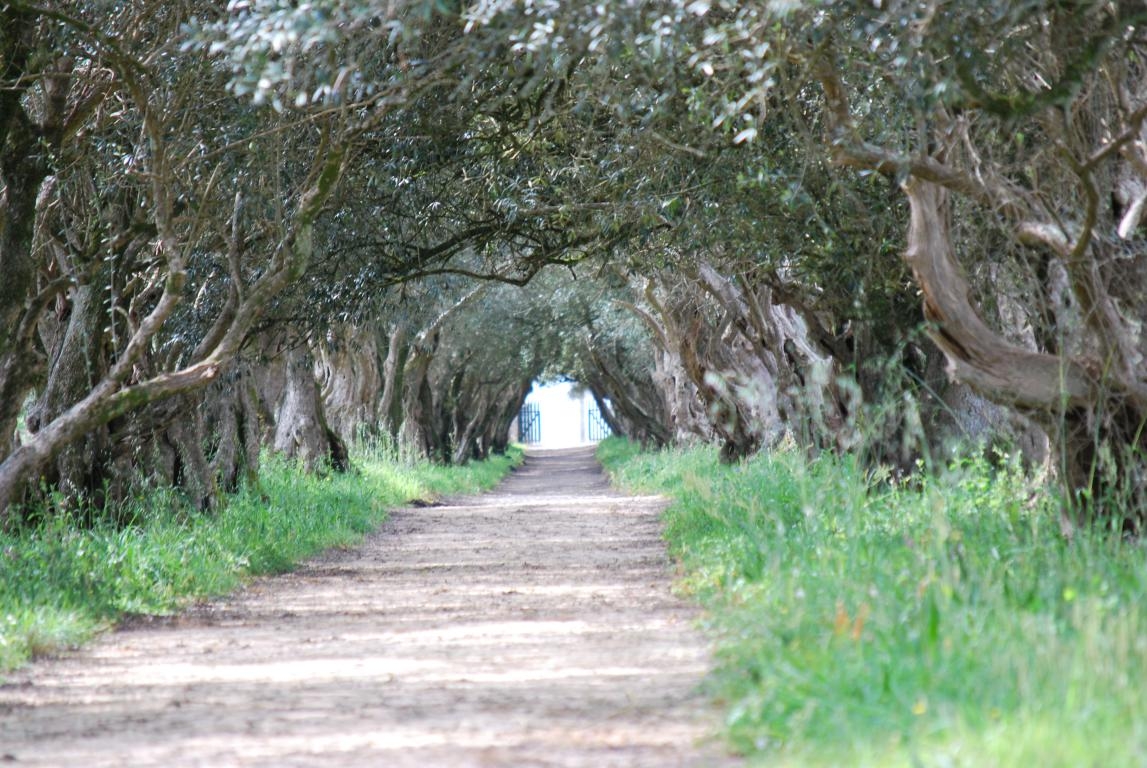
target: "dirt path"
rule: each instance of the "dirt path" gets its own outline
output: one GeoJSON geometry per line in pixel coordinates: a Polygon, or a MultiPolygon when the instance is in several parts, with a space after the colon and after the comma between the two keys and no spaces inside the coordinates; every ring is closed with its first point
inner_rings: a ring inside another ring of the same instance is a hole
{"type": "Polygon", "coordinates": [[[670,568],[659,536],[657,500],[612,493],[587,450],[537,453],[493,494],[445,506],[399,511],[360,548],[323,557],[287,576],[258,581],[233,598],[193,610],[178,618],[120,630],[81,652],[30,666],[0,686],[0,764],[45,766],[365,766],[429,768],[475,766],[653,767],[730,765],[716,745],[702,741],[717,723],[695,692],[707,666],[706,648],[693,629],[694,611],[669,594],[670,568]]]}

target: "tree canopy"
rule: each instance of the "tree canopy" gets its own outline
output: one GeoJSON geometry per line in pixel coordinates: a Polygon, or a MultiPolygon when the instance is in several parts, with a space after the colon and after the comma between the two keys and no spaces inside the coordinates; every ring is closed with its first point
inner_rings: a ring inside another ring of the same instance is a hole
{"type": "Polygon", "coordinates": [[[1143,421],[1147,420],[1142,222],[1147,190],[1142,8],[1126,2],[683,1],[644,3],[233,0],[2,5],[0,13],[0,515],[9,523],[47,488],[57,504],[111,505],[144,486],[176,486],[203,509],[238,482],[255,482],[262,446],[305,457],[310,466],[347,467],[347,441],[380,438],[440,461],[464,461],[504,447],[529,383],[547,371],[574,376],[592,391],[614,429],[653,445],[715,439],[730,462],[787,439],[814,451],[854,452],[907,473],[955,443],[1010,446],[1053,469],[1074,512],[1137,525],[1144,503],[1143,421]]]}

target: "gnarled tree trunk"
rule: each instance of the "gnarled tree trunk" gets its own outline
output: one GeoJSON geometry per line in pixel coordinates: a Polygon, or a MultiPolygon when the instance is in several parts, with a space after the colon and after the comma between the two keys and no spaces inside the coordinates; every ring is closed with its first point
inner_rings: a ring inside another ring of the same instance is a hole
{"type": "Polygon", "coordinates": [[[383,432],[390,436],[392,441],[397,442],[403,421],[402,400],[401,394],[403,390],[403,372],[409,349],[406,341],[407,331],[405,324],[399,322],[390,332],[388,341],[387,352],[382,371],[383,388],[378,405],[378,412],[383,432]]]}
{"type": "Polygon", "coordinates": [[[14,449],[18,418],[27,396],[43,370],[43,361],[36,355],[33,343],[36,321],[44,302],[36,300],[39,262],[32,248],[39,192],[49,172],[45,149],[44,126],[36,124],[25,109],[23,101],[39,75],[28,71],[37,48],[37,20],[33,14],[5,4],[0,10],[0,57],[2,84],[0,88],[0,444],[0,462],[14,449]]]}
{"type": "Polygon", "coordinates": [[[345,443],[328,425],[318,383],[314,375],[314,359],[304,346],[295,345],[286,352],[285,387],[276,412],[276,426],[273,441],[274,450],[288,457],[301,460],[309,472],[328,464],[333,469],[340,472],[349,470],[349,457],[345,443]]]}
{"type": "Polygon", "coordinates": [[[951,239],[948,191],[937,184],[913,178],[903,185],[912,211],[906,255],[922,291],[924,316],[931,324],[931,337],[947,357],[950,376],[986,394],[994,402],[1007,404],[1027,414],[1046,429],[1053,442],[1053,455],[1068,487],[1084,495],[1080,499],[1088,504],[1099,502],[1108,491],[1127,494],[1117,500],[1131,508],[1123,511],[1134,526],[1147,498],[1147,471],[1143,458],[1147,443],[1143,427],[1147,420],[1147,403],[1141,395],[1142,383],[1124,380],[1116,371],[1105,370],[1102,360],[1034,352],[1009,343],[984,322],[969,300],[969,288],[958,264],[951,239]]]}
{"type": "MultiPolygon", "coordinates": [[[[108,363],[103,343],[107,317],[98,285],[88,284],[75,287],[70,298],[68,323],[58,347],[54,351],[45,388],[29,414],[28,427],[33,434],[39,431],[40,425],[48,423],[84,397],[106,373],[108,363]]],[[[99,504],[102,500],[93,497],[103,486],[106,456],[109,441],[107,425],[102,425],[59,452],[55,457],[48,481],[67,497],[80,497],[99,504]]]]}
{"type": "Polygon", "coordinates": [[[373,329],[345,325],[333,330],[319,343],[315,345],[316,377],[320,384],[322,398],[330,427],[346,441],[376,433],[379,426],[380,393],[383,388],[382,370],[380,371],[376,338],[373,329]]]}
{"type": "Polygon", "coordinates": [[[214,437],[214,454],[210,460],[210,474],[224,491],[236,491],[242,484],[255,485],[258,481],[258,474],[263,418],[257,403],[258,396],[250,363],[241,359],[230,373],[225,374],[221,383],[209,389],[205,396],[208,408],[207,425],[209,431],[214,437]]]}

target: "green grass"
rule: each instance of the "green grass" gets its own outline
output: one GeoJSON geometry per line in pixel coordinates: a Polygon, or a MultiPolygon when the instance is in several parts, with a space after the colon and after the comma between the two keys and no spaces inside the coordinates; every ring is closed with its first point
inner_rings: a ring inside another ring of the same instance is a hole
{"type": "Polygon", "coordinates": [[[757,766],[1147,766],[1147,556],[1143,545],[1101,531],[1083,530],[1066,542],[1048,494],[1014,467],[971,460],[909,487],[864,474],[848,459],[826,457],[810,462],[794,451],[762,456],[738,467],[721,467],[712,449],[644,454],[619,439],[603,443],[598,454],[621,486],[637,491],[664,493],[673,499],[666,513],[667,539],[687,574],[681,587],[701,602],[719,648],[711,690],[726,707],[728,739],[757,766]]]}
{"type": "Polygon", "coordinates": [[[387,510],[411,500],[431,500],[441,495],[468,494],[492,488],[522,455],[516,448],[509,455],[462,467],[443,468],[422,464],[409,466],[370,455],[357,463],[360,473],[319,477],[304,474],[293,466],[273,459],[265,462],[261,489],[238,494],[214,515],[190,515],[160,495],[139,501],[131,517],[142,522],[128,526],[77,527],[61,519],[13,534],[0,534],[0,671],[13,669],[33,657],[79,643],[128,614],[168,614],[194,599],[223,594],[237,587],[247,576],[287,571],[296,563],[326,548],[353,545],[385,518],[387,510]]]}

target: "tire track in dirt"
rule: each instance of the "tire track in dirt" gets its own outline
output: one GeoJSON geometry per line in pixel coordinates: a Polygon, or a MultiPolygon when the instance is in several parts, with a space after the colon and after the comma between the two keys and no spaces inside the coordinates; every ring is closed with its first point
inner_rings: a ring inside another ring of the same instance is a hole
{"type": "Polygon", "coordinates": [[[285,576],[258,580],[233,597],[201,606],[172,619],[138,622],[66,657],[34,663],[0,685],[0,761],[17,766],[190,766],[589,767],[725,766],[735,764],[706,736],[717,727],[715,716],[696,690],[709,664],[706,646],[693,627],[696,611],[670,594],[671,570],[660,537],[659,500],[621,496],[610,489],[588,449],[536,453],[493,493],[436,507],[399,510],[359,548],[330,553],[285,576]]]}

